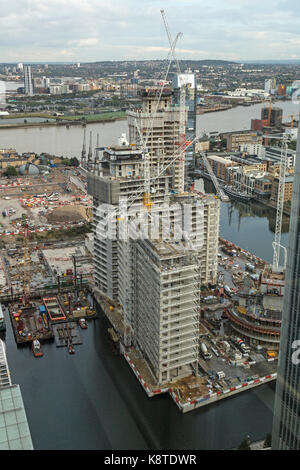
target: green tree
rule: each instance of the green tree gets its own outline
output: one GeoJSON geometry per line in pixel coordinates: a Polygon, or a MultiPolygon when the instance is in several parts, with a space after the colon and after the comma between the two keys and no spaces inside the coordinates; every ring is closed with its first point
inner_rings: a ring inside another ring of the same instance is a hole
{"type": "Polygon", "coordinates": [[[268,433],[265,440],[264,445],[264,447],[271,447],[272,439],[271,433],[268,433]]]}
{"type": "Polygon", "coordinates": [[[8,178],[14,177],[18,175],[18,173],[15,167],[11,166],[8,166],[6,169],[5,173],[4,171],[4,176],[10,177],[8,178]]]}
{"type": "Polygon", "coordinates": [[[79,161],[76,157],[72,157],[70,160],[70,166],[73,166],[78,167],[79,165],[79,161]]]}
{"type": "Polygon", "coordinates": [[[291,141],[288,145],[289,149],[294,150],[296,150],[297,142],[298,141],[295,140],[291,141]]]}
{"type": "Polygon", "coordinates": [[[238,448],[238,450],[251,450],[250,443],[249,444],[249,439],[247,438],[245,438],[241,443],[238,448]]]}

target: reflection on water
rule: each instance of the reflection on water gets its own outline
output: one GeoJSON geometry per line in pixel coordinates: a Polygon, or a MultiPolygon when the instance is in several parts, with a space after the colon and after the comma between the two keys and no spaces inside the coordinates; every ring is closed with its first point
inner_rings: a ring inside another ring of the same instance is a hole
{"type": "MultiPolygon", "coordinates": [[[[221,203],[220,218],[220,236],[234,243],[268,262],[272,262],[273,258],[273,248],[272,244],[274,240],[276,217],[276,211],[256,202],[245,203],[232,200],[228,203],[221,203]]],[[[283,214],[281,244],[286,247],[288,243],[289,221],[289,217],[283,214]]],[[[206,192],[215,192],[212,182],[205,180],[204,184],[206,192]]]]}
{"type": "MultiPolygon", "coordinates": [[[[274,240],[275,225],[276,219],[276,211],[268,208],[258,203],[250,203],[246,204],[236,201],[232,201],[228,203],[221,203],[220,226],[220,236],[238,245],[259,257],[269,262],[272,262],[273,256],[273,249],[272,244],[274,240]]],[[[289,217],[284,216],[283,220],[282,229],[281,244],[287,247],[288,237],[289,217]]]]}

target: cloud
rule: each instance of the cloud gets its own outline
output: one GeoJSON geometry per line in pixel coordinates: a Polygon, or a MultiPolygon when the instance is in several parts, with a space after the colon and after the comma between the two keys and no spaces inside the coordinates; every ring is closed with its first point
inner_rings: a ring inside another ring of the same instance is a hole
{"type": "Polygon", "coordinates": [[[184,34],[177,45],[177,54],[179,58],[201,59],[206,58],[234,59],[282,59],[300,56],[299,31],[300,0],[252,0],[250,5],[248,0],[211,0],[208,5],[204,0],[21,0],[11,0],[7,2],[2,1],[0,23],[0,53],[1,61],[53,61],[68,57],[80,62],[102,60],[145,59],[165,59],[168,52],[168,41],[160,12],[163,6],[173,38],[180,31],[184,34]]]}

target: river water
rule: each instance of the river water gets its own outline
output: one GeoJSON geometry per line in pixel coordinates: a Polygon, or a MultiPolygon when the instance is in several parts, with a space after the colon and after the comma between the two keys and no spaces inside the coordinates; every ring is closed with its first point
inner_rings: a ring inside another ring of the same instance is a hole
{"type": "MultiPolygon", "coordinates": [[[[88,322],[88,329],[81,332],[83,344],[76,347],[76,354],[70,357],[65,348],[56,348],[55,343],[43,344],[44,357],[36,360],[28,348],[17,348],[14,339],[8,316],[6,342],[8,359],[13,381],[20,384],[35,449],[225,449],[237,446],[247,434],[253,441],[263,438],[271,431],[275,384],[268,384],[182,416],[169,396],[159,396],[148,399],[125,360],[113,353],[108,337],[106,320],[102,317],[88,322]]],[[[272,261],[272,243],[274,235],[275,212],[257,204],[247,204],[237,203],[221,204],[220,235],[268,261],[272,261]]],[[[82,144],[83,130],[82,126],[56,127],[10,130],[0,130],[0,147],[14,147],[20,152],[30,151],[45,152],[67,156],[80,155],[82,144]]],[[[249,119],[259,116],[260,104],[249,108],[241,107],[228,111],[198,116],[198,129],[217,131],[248,128],[249,119]]],[[[127,130],[126,121],[117,121],[113,123],[89,124],[86,129],[100,134],[100,145],[108,145],[116,142],[121,133],[127,130]]],[[[282,241],[286,245],[288,234],[288,220],[284,219],[282,241]]],[[[292,114],[294,105],[284,102],[286,114],[292,114]]]]}
{"type": "MultiPolygon", "coordinates": [[[[70,125],[69,127],[65,126],[57,126],[11,129],[0,129],[0,148],[14,148],[20,153],[26,152],[47,153],[54,155],[68,157],[80,157],[83,143],[84,127],[81,125],[70,125]]],[[[230,110],[213,113],[208,113],[197,116],[197,136],[201,136],[205,132],[221,131],[225,132],[235,130],[250,129],[252,118],[260,118],[261,108],[266,105],[262,103],[248,107],[239,106],[230,110]]],[[[89,144],[89,132],[91,131],[93,135],[93,144],[96,145],[97,137],[99,133],[100,146],[106,146],[117,143],[117,140],[124,132],[128,134],[128,128],[126,120],[120,120],[113,122],[87,124],[87,147],[89,144]]],[[[290,101],[277,103],[276,106],[281,106],[283,109],[284,120],[288,121],[290,115],[294,114],[298,119],[299,111],[299,107],[290,101]]],[[[9,124],[10,120],[3,121],[0,122],[9,124]]]]}

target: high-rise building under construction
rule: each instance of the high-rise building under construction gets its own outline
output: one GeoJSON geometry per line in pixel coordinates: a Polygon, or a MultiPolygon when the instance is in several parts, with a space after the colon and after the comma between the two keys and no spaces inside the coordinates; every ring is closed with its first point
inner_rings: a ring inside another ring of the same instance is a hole
{"type": "Polygon", "coordinates": [[[181,172],[185,149],[179,146],[181,111],[187,116],[187,108],[182,109],[172,104],[172,90],[142,89],[143,102],[141,111],[128,111],[129,137],[130,145],[125,139],[116,146],[101,149],[101,156],[94,162],[88,159],[88,193],[93,196],[95,291],[104,302],[112,302],[118,312],[114,315],[123,326],[119,330],[124,332],[124,345],[136,348],[141,352],[157,384],[163,384],[177,378],[190,375],[198,371],[199,338],[200,286],[212,282],[216,282],[217,266],[220,200],[215,196],[192,191],[185,192],[183,183],[184,173],[181,172]],[[122,204],[126,198],[124,212],[122,204]]]}
{"type": "MultiPolygon", "coordinates": [[[[141,88],[138,93],[142,100],[142,109],[127,112],[129,131],[129,140],[131,144],[143,145],[148,149],[150,160],[150,166],[157,169],[157,172],[174,160],[174,156],[178,150],[179,146],[180,132],[180,107],[173,104],[174,91],[170,88],[161,89],[156,87],[150,88],[141,88]]],[[[173,189],[177,191],[180,183],[180,162],[178,158],[170,168],[173,172],[173,189]]],[[[185,123],[187,120],[187,107],[185,110],[185,123]]]]}

